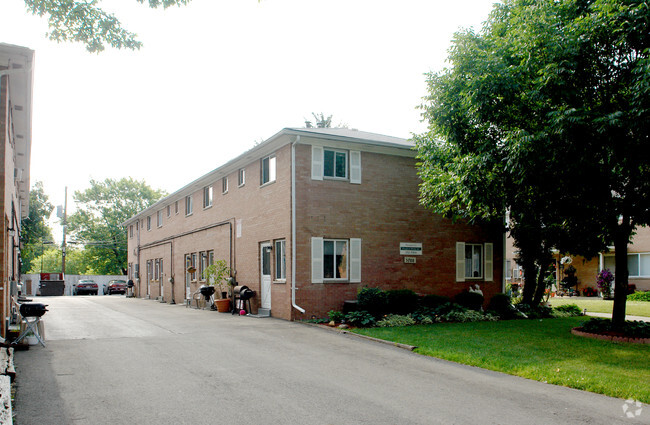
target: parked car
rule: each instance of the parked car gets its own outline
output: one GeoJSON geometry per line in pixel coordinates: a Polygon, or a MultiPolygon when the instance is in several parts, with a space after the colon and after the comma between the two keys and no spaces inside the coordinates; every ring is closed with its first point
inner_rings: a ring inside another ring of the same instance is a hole
{"type": "Polygon", "coordinates": [[[104,286],[104,295],[109,295],[117,293],[118,294],[125,294],[126,292],[127,282],[124,280],[110,280],[106,286],[104,286]]]}
{"type": "Polygon", "coordinates": [[[93,280],[89,279],[81,279],[73,288],[73,295],[79,295],[83,294],[98,295],[98,287],[97,283],[93,280]]]}

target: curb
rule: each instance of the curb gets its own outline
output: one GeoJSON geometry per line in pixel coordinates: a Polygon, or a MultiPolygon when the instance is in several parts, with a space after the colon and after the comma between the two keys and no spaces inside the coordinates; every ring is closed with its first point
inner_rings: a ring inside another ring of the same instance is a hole
{"type": "Polygon", "coordinates": [[[344,329],[333,328],[329,326],[312,323],[304,322],[296,322],[305,325],[315,327],[326,330],[331,332],[335,332],[340,334],[349,335],[362,339],[374,342],[392,346],[409,351],[413,351],[418,347],[410,345],[391,341],[376,338],[364,335],[354,333],[344,329]]]}

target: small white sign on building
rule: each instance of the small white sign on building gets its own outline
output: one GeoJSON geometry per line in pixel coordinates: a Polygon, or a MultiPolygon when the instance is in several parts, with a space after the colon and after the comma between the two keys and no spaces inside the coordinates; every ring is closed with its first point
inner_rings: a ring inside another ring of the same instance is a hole
{"type": "Polygon", "coordinates": [[[403,242],[401,243],[400,244],[400,255],[406,255],[411,256],[418,255],[422,255],[422,243],[409,243],[403,242]]]}
{"type": "Polygon", "coordinates": [[[407,264],[416,264],[416,257],[404,257],[404,263],[407,264]]]}

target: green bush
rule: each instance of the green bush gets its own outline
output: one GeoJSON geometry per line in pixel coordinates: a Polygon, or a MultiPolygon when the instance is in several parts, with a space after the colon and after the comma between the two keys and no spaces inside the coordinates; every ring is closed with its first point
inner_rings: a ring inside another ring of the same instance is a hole
{"type": "Polygon", "coordinates": [[[454,302],[460,305],[469,309],[477,311],[481,310],[485,298],[481,294],[474,292],[465,291],[458,294],[454,297],[454,302]]]}
{"type": "Polygon", "coordinates": [[[539,305],[540,306],[533,307],[527,304],[520,303],[515,305],[515,307],[520,314],[522,318],[534,319],[551,318],[553,317],[553,311],[551,307],[539,305]]]}
{"type": "Polygon", "coordinates": [[[342,322],[345,318],[345,314],[339,311],[330,310],[328,313],[329,320],[338,323],[342,322]]]}
{"type": "Polygon", "coordinates": [[[385,317],[377,322],[377,326],[382,327],[397,327],[415,325],[416,321],[409,315],[400,315],[390,314],[385,317]]]}
{"type": "Polygon", "coordinates": [[[356,311],[348,313],[345,317],[346,322],[352,326],[361,327],[371,327],[375,325],[376,321],[374,316],[368,312],[359,310],[361,311],[356,311]]]}
{"type": "Polygon", "coordinates": [[[364,287],[359,289],[357,296],[357,301],[358,309],[367,311],[376,317],[383,315],[387,307],[387,296],[386,292],[379,288],[374,288],[364,287]]]}
{"type": "Polygon", "coordinates": [[[597,333],[614,332],[619,332],[629,337],[642,338],[650,338],[650,323],[641,321],[626,321],[620,329],[615,327],[610,319],[592,318],[590,320],[582,324],[582,327],[585,332],[597,333]]]}
{"type": "Polygon", "coordinates": [[[627,300],[630,301],[643,301],[650,302],[650,291],[637,291],[627,296],[627,300]]]}
{"type": "Polygon", "coordinates": [[[404,315],[412,313],[417,309],[418,303],[418,296],[414,291],[407,289],[398,289],[396,290],[390,290],[386,292],[387,304],[387,312],[400,315],[404,315]]]}
{"type": "Polygon", "coordinates": [[[554,312],[559,312],[564,314],[560,315],[563,317],[580,316],[584,313],[583,312],[581,308],[575,304],[567,304],[565,305],[561,305],[553,308],[554,312]]]}
{"type": "Polygon", "coordinates": [[[453,311],[441,316],[442,321],[449,322],[458,322],[463,323],[467,322],[490,321],[497,321],[499,317],[488,314],[484,314],[478,311],[472,310],[467,310],[465,311],[453,311]]]}
{"type": "Polygon", "coordinates": [[[519,317],[517,310],[513,307],[510,296],[502,293],[498,293],[491,298],[486,311],[498,316],[502,319],[506,320],[513,319],[519,317]]]}
{"type": "Polygon", "coordinates": [[[421,307],[430,308],[435,308],[452,301],[449,297],[432,294],[429,294],[419,298],[419,303],[421,307]]]}

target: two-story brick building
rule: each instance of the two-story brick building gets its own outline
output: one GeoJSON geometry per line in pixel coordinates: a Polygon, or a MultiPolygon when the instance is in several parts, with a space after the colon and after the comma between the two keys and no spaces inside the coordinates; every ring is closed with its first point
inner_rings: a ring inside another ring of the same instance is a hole
{"type": "Polygon", "coordinates": [[[161,298],[167,302],[182,302],[201,285],[202,271],[216,259],[225,259],[234,272],[237,282],[256,291],[255,308],[271,309],[273,316],[291,320],[325,316],[330,309],[342,309],[344,300],[353,299],[361,286],[379,286],[386,289],[407,288],[423,294],[456,295],[477,282],[487,298],[503,289],[504,236],[501,230],[451,221],[431,213],[419,205],[415,154],[412,143],[404,139],[340,128],[286,128],[238,157],[171,194],[127,221],[129,275],[136,283],[137,294],[142,297],[161,298]]]}
{"type": "Polygon", "coordinates": [[[21,220],[28,215],[29,209],[32,98],[34,51],[28,48],[0,43],[0,147],[0,209],[3,213],[3,228],[0,232],[0,267],[2,274],[2,282],[0,286],[0,310],[2,317],[0,324],[0,335],[4,338],[10,320],[11,312],[11,287],[20,279],[20,242],[21,220]]]}

